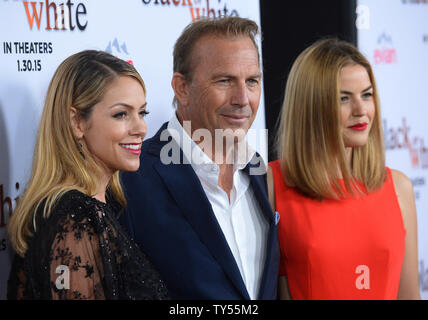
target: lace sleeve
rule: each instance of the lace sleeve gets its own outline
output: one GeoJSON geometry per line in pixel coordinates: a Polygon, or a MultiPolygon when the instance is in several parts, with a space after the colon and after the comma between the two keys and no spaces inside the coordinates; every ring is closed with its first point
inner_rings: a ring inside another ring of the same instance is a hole
{"type": "Polygon", "coordinates": [[[84,221],[78,222],[68,217],[60,225],[60,230],[56,235],[51,248],[50,267],[51,289],[52,299],[105,299],[104,289],[102,284],[103,274],[103,265],[101,256],[98,236],[87,222],[84,221]]]}
{"type": "Polygon", "coordinates": [[[11,270],[8,281],[7,296],[7,300],[17,300],[26,299],[28,294],[27,291],[28,280],[25,274],[23,263],[23,259],[19,256],[15,254],[14,258],[12,263],[11,270]]]}

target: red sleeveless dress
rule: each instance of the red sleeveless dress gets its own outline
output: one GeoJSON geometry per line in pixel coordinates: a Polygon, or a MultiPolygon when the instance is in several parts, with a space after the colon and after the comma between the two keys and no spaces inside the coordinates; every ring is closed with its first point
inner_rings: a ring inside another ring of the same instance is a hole
{"type": "Polygon", "coordinates": [[[305,196],[285,184],[278,160],[269,163],[273,171],[275,193],[276,209],[280,215],[278,234],[281,253],[280,275],[287,275],[291,299],[397,299],[398,289],[405,248],[405,230],[389,167],[386,181],[381,189],[362,197],[348,198],[341,200],[328,200],[318,201],[305,196]]]}

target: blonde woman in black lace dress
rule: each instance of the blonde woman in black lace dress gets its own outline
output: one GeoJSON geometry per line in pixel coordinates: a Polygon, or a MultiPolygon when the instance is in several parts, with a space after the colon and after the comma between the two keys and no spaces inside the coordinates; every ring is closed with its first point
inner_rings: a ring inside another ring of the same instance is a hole
{"type": "Polygon", "coordinates": [[[19,204],[11,218],[9,229],[10,240],[16,252],[8,282],[8,299],[167,299],[167,291],[157,272],[147,258],[129,237],[116,220],[125,205],[125,200],[119,181],[118,170],[133,171],[138,169],[141,144],[146,132],[146,126],[144,118],[147,113],[146,92],[143,80],[133,66],[104,52],[96,51],[83,51],[68,58],[59,66],[49,85],[35,148],[32,175],[19,204]]]}

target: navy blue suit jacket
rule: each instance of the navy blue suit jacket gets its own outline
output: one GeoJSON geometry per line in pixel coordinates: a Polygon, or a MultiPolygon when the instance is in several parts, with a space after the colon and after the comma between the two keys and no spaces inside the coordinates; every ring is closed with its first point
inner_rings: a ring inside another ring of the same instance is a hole
{"type": "MultiPolygon", "coordinates": [[[[235,260],[198,178],[190,164],[163,164],[160,159],[161,148],[169,142],[160,140],[160,133],[168,127],[166,122],[160,129],[157,134],[143,143],[140,168],[137,172],[126,172],[121,176],[127,202],[127,209],[121,220],[133,238],[158,269],[168,288],[172,299],[250,299],[235,260]]],[[[277,223],[268,200],[266,189],[266,175],[250,175],[251,186],[265,218],[269,225],[266,249],[266,257],[258,299],[276,299],[276,292],[279,262],[279,247],[277,237],[277,223]]],[[[248,173],[250,164],[244,169],[248,173]]]]}

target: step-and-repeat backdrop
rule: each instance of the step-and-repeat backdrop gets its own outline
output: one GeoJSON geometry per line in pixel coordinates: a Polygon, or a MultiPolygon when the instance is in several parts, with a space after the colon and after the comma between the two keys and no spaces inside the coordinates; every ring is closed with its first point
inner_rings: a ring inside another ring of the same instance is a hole
{"type": "MultiPolygon", "coordinates": [[[[5,233],[8,220],[29,178],[36,132],[48,83],[58,64],[68,56],[83,49],[93,49],[104,50],[132,63],[142,75],[147,85],[147,99],[151,113],[148,119],[148,137],[152,136],[160,125],[171,117],[174,111],[171,103],[173,96],[170,84],[172,73],[172,51],[174,42],[187,24],[201,16],[237,15],[253,19],[260,24],[259,0],[76,0],[42,1],[0,0],[0,252],[0,299],[4,299],[12,252],[5,233]]],[[[428,79],[428,5],[427,1],[395,0],[359,0],[357,25],[358,29],[359,46],[373,65],[380,90],[387,151],[387,164],[391,167],[401,170],[411,178],[414,185],[418,215],[419,255],[419,275],[422,297],[428,300],[428,218],[426,214],[428,207],[428,151],[427,110],[428,100],[426,96],[428,79]]],[[[251,142],[266,160],[266,136],[260,134],[251,142]]],[[[263,132],[265,126],[263,96],[259,112],[253,127],[263,132]]]]}
{"type": "MultiPolygon", "coordinates": [[[[172,59],[173,45],[185,26],[201,16],[239,16],[252,19],[260,25],[259,0],[128,0],[124,1],[110,0],[42,0],[38,1],[0,0],[0,211],[0,300],[6,297],[6,286],[11,260],[11,252],[6,233],[8,220],[29,178],[36,134],[46,92],[49,81],[60,62],[73,53],[86,49],[104,50],[132,63],[141,74],[146,83],[148,108],[151,112],[147,119],[148,131],[147,137],[152,136],[164,121],[168,121],[174,112],[172,105],[173,94],[170,84],[172,73],[172,59]]],[[[260,134],[249,142],[267,159],[264,109],[262,96],[259,112],[252,128],[259,129],[260,134]]]]}
{"type": "Polygon", "coordinates": [[[428,299],[428,148],[428,62],[428,1],[404,0],[359,0],[357,11],[358,43],[359,47],[373,65],[380,93],[386,148],[387,166],[402,171],[413,181],[418,217],[419,277],[422,299],[428,299]]]}

